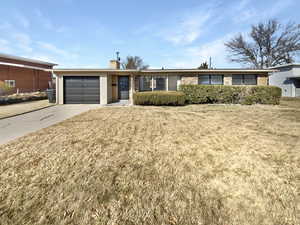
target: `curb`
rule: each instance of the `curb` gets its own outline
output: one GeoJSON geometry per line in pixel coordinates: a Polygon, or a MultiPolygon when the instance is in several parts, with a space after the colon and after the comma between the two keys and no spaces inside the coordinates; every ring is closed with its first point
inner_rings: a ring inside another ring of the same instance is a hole
{"type": "Polygon", "coordinates": [[[6,119],[22,115],[33,112],[48,108],[52,107],[57,105],[58,104],[54,104],[52,105],[46,106],[41,108],[25,112],[9,116],[8,116],[1,118],[0,117],[0,121],[4,119],[6,119]]]}

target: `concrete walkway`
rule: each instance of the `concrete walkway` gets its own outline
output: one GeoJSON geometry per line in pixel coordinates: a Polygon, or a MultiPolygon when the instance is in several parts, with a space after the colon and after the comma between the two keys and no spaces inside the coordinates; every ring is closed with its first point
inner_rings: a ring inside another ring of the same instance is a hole
{"type": "Polygon", "coordinates": [[[5,119],[0,119],[0,145],[8,142],[22,136],[57,123],[81,113],[89,110],[101,107],[101,105],[88,105],[84,104],[84,105],[78,104],[80,105],[58,105],[36,111],[21,115],[5,119]]]}
{"type": "Polygon", "coordinates": [[[0,119],[2,119],[8,117],[14,116],[29,112],[44,108],[55,105],[56,104],[51,103],[46,99],[47,100],[42,100],[34,101],[19,103],[8,105],[0,106],[0,119]]]}

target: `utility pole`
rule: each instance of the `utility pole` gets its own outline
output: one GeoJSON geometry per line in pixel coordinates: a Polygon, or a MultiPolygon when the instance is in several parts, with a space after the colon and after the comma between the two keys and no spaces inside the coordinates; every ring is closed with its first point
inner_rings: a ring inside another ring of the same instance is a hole
{"type": "Polygon", "coordinates": [[[213,68],[212,67],[212,59],[213,58],[209,57],[209,69],[213,68]]]}

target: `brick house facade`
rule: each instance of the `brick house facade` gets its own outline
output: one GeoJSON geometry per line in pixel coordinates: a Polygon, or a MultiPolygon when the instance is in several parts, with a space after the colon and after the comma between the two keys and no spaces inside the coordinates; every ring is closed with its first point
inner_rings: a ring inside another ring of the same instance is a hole
{"type": "Polygon", "coordinates": [[[50,71],[56,64],[20,57],[3,54],[0,54],[0,82],[6,83],[6,85],[11,86],[14,90],[15,93],[18,89],[19,92],[31,92],[48,89],[49,84],[52,80],[52,75],[50,71]]]}
{"type": "Polygon", "coordinates": [[[262,69],[175,69],[148,69],[144,70],[134,69],[121,69],[116,62],[110,62],[110,68],[106,69],[96,68],[85,69],[87,68],[77,69],[68,68],[64,69],[53,69],[56,76],[56,96],[58,104],[104,104],[125,100],[129,100],[130,103],[133,103],[133,93],[141,91],[177,91],[181,84],[189,84],[200,85],[204,84],[209,85],[268,85],[268,80],[269,74],[274,70],[262,69]]]}

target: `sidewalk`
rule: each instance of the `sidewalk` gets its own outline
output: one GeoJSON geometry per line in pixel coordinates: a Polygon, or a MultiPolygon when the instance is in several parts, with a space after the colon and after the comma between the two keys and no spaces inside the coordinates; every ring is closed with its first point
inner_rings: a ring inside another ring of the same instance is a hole
{"type": "Polygon", "coordinates": [[[34,111],[40,109],[54,105],[47,100],[40,100],[38,101],[33,101],[29,102],[19,103],[8,105],[0,106],[0,119],[22,114],[28,112],[34,111]]]}

